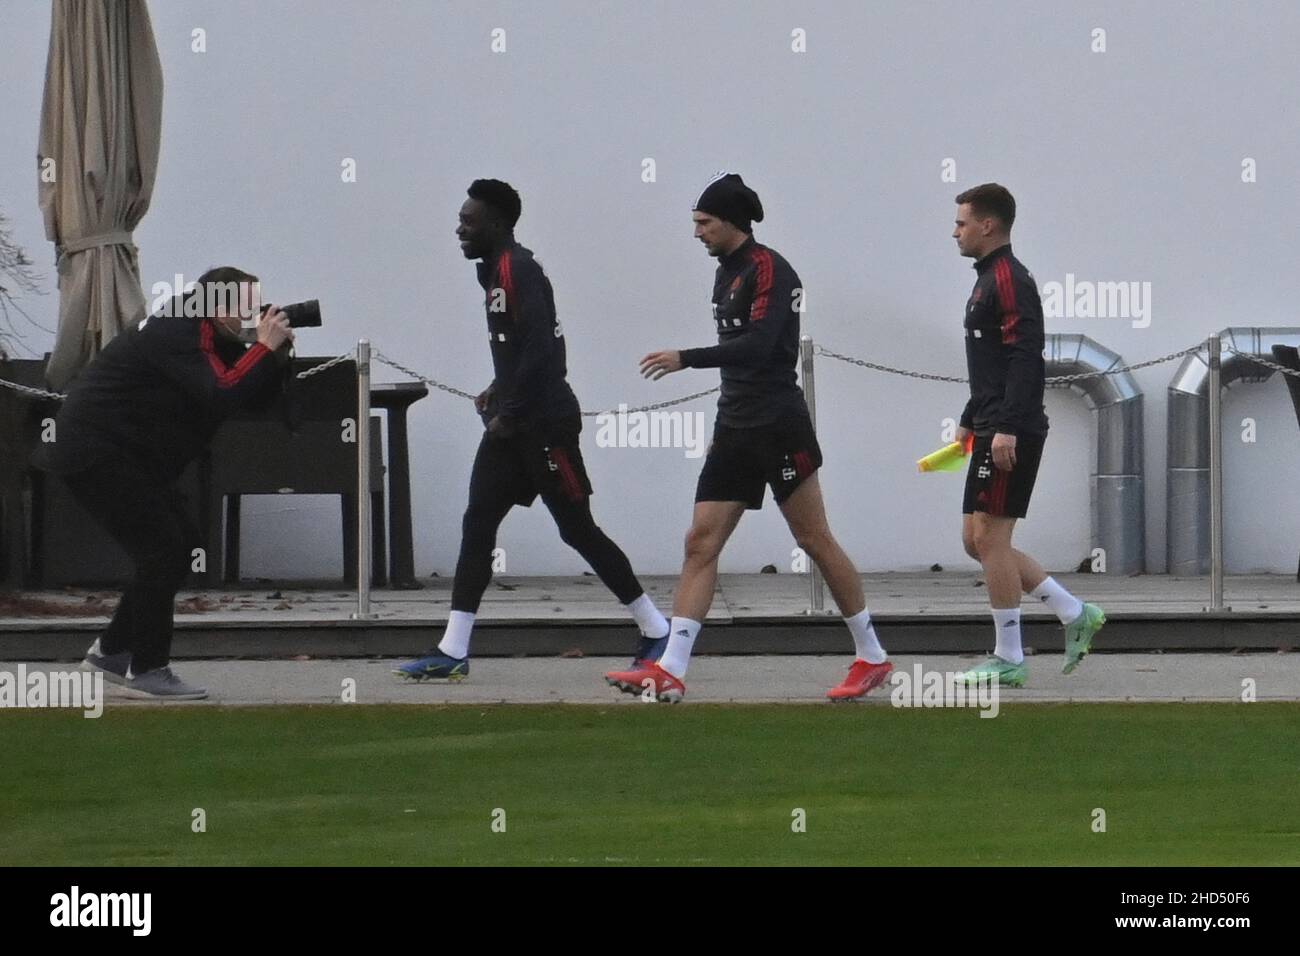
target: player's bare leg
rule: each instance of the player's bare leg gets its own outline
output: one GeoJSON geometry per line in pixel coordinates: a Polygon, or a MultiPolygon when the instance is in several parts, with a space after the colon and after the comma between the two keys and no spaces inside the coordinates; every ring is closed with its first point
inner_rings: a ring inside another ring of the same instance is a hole
{"type": "Polygon", "coordinates": [[[841,700],[861,697],[884,681],[892,668],[871,624],[859,572],[831,532],[825,512],[824,501],[817,474],[813,473],[801,483],[780,506],[797,545],[818,566],[853,637],[856,657],[845,680],[827,693],[830,699],[841,700]]]}
{"type": "MultiPolygon", "coordinates": [[[[991,519],[1010,523],[1011,527],[1006,531],[1007,543],[1014,560],[1019,580],[1019,591],[1028,594],[1038,588],[1048,576],[1042,567],[1030,556],[1010,546],[1010,539],[1016,518],[997,518],[981,513],[976,513],[963,516],[962,540],[966,553],[983,564],[980,551],[976,543],[976,519],[991,519]]],[[[1015,604],[1010,606],[1019,606],[1019,592],[1015,597],[1015,604]]]]}
{"type": "Polygon", "coordinates": [[[686,672],[694,642],[710,609],[716,587],[719,556],[746,509],[743,502],[695,502],[691,527],[686,535],[683,565],[676,591],[667,647],[657,663],[627,671],[610,672],[605,675],[607,683],[629,693],[653,692],[656,699],[678,702],[686,691],[682,679],[686,672]]]}
{"type": "Polygon", "coordinates": [[[686,535],[684,559],[677,589],[674,596],[673,617],[702,622],[710,609],[716,588],[718,561],[723,548],[735,529],[746,507],[743,502],[695,502],[691,526],[686,535]]]}
{"type": "Polygon", "coordinates": [[[866,603],[860,576],[852,562],[832,534],[827,519],[818,475],[814,473],[802,482],[799,487],[779,506],[797,545],[819,568],[838,607],[845,617],[852,617],[865,609],[866,603]]]}
{"type": "Polygon", "coordinates": [[[973,679],[996,671],[1000,682],[1012,686],[1022,686],[1026,677],[1021,631],[1020,610],[1021,595],[1027,593],[1048,604],[1065,628],[1066,656],[1063,672],[1070,673],[1090,649],[1092,637],[1106,621],[1101,608],[1082,602],[1054,581],[1033,558],[1014,548],[1011,543],[1016,519],[977,512],[963,517],[963,543],[968,554],[979,560],[984,571],[996,632],[995,651],[987,663],[966,674],[973,679]]]}

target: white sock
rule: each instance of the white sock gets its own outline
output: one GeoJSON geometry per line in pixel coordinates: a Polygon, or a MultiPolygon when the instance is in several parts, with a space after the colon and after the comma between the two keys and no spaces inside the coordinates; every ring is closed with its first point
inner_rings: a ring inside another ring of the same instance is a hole
{"type": "Polygon", "coordinates": [[[844,617],[845,622],[851,632],[855,646],[856,656],[873,664],[879,664],[885,662],[887,658],[887,654],[879,642],[870,619],[869,609],[864,608],[861,612],[851,617],[844,617]]]}
{"type": "Polygon", "coordinates": [[[654,604],[647,594],[643,593],[640,597],[626,606],[634,618],[643,637],[660,639],[669,633],[669,623],[654,604]]]}
{"type": "Polygon", "coordinates": [[[659,662],[659,666],[680,680],[684,678],[694,643],[702,627],[702,623],[686,618],[673,616],[671,623],[668,644],[659,662]]]}
{"type": "Polygon", "coordinates": [[[1024,657],[1021,642],[1020,618],[1021,612],[1019,608],[1011,609],[992,609],[996,632],[995,656],[1014,664],[1022,664],[1024,657]]]}
{"type": "Polygon", "coordinates": [[[476,614],[469,612],[451,610],[444,635],[438,646],[439,651],[453,658],[462,659],[468,656],[471,634],[476,614]]]}
{"type": "Polygon", "coordinates": [[[1056,582],[1052,577],[1048,575],[1041,584],[1031,591],[1031,595],[1047,605],[1052,612],[1056,614],[1061,624],[1068,624],[1077,619],[1082,612],[1082,602],[1056,582]]]}

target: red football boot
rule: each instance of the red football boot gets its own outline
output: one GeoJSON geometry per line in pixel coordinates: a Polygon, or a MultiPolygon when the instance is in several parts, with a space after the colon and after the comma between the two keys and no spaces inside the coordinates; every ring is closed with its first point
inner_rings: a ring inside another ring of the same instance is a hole
{"type": "Polygon", "coordinates": [[[827,692],[828,699],[835,701],[855,699],[864,696],[871,690],[885,682],[892,669],[892,664],[888,661],[876,665],[861,659],[856,659],[850,667],[848,674],[843,682],[827,692]]]}

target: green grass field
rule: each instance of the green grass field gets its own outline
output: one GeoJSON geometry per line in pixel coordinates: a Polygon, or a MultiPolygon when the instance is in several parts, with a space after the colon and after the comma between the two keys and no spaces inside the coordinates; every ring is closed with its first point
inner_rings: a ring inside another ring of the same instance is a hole
{"type": "Polygon", "coordinates": [[[1223,865],[1300,863],[1295,795],[1300,788],[1300,704],[1005,705],[998,719],[980,719],[973,710],[904,710],[875,706],[486,706],[113,709],[96,721],[71,712],[0,711],[5,783],[0,788],[0,863],[11,865],[294,864],[924,864],[1223,865]],[[206,810],[207,832],[191,832],[193,808],[206,810]],[[1092,832],[1093,808],[1105,809],[1106,833],[1092,832]],[[791,832],[795,807],[806,811],[806,833],[791,832]],[[505,833],[491,829],[496,808],[505,810],[505,833]]]}

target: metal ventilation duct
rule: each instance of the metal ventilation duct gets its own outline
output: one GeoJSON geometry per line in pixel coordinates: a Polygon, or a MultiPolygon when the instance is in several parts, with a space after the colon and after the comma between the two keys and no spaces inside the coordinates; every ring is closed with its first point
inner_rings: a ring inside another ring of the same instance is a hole
{"type": "MultiPolygon", "coordinates": [[[[1082,397],[1095,414],[1097,429],[1096,460],[1090,480],[1092,524],[1092,547],[1104,550],[1107,573],[1132,574],[1145,571],[1145,539],[1143,407],[1141,391],[1131,373],[1123,372],[1049,387],[1066,387],[1082,397]]],[[[1047,335],[1044,353],[1048,377],[1103,371],[1122,365],[1120,356],[1080,333],[1047,335]]]]}
{"type": "MultiPolygon", "coordinates": [[[[1184,358],[1168,388],[1167,560],[1169,574],[1194,575],[1207,574],[1210,566],[1209,419],[1209,379],[1208,346],[1184,358]]],[[[1221,383],[1224,390],[1240,382],[1261,382],[1273,375],[1275,371],[1250,360],[1249,356],[1259,356],[1275,362],[1272,345],[1300,346],[1300,329],[1283,327],[1255,328],[1228,328],[1219,334],[1222,344],[1221,383]]]]}

